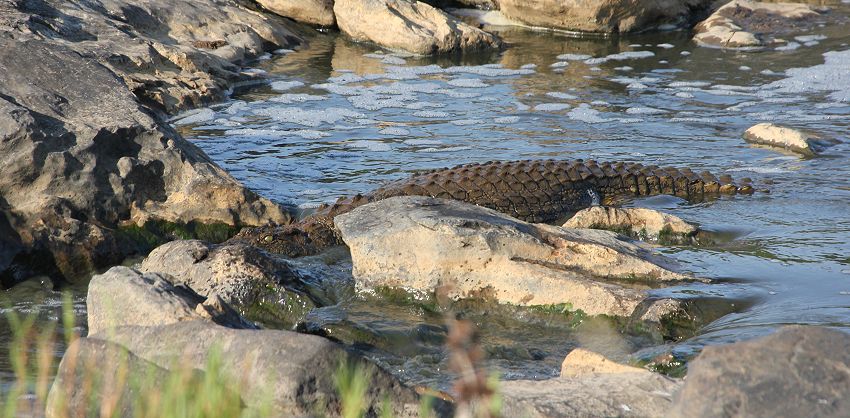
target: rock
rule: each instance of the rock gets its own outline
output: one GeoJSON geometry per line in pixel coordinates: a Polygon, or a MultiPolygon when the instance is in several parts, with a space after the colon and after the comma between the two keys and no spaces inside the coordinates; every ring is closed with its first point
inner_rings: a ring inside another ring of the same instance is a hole
{"type": "Polygon", "coordinates": [[[334,0],[257,0],[257,3],[266,9],[278,15],[290,18],[294,20],[310,24],[324,26],[335,26],[335,18],[333,10],[334,4],[334,0]]]}
{"type": "Polygon", "coordinates": [[[500,11],[508,18],[520,21],[528,25],[573,31],[610,33],[642,31],[664,25],[681,25],[711,4],[709,0],[586,0],[499,0],[500,11]]]}
{"type": "Polygon", "coordinates": [[[488,297],[498,302],[529,306],[567,303],[591,315],[602,314],[628,316],[648,297],[645,291],[615,284],[611,280],[597,281],[593,277],[628,280],[638,278],[660,283],[680,281],[688,277],[668,269],[670,262],[607,231],[562,228],[541,224],[529,224],[489,209],[451,200],[413,196],[390,198],[364,205],[333,220],[350,249],[357,289],[380,287],[400,288],[415,292],[430,293],[443,286],[449,286],[448,295],[453,298],[488,297]]]}
{"type": "Polygon", "coordinates": [[[613,417],[628,416],[651,417],[663,416],[671,406],[673,396],[681,385],[681,381],[643,370],[637,372],[607,373],[593,373],[570,377],[563,377],[541,381],[519,380],[501,382],[499,387],[502,398],[503,416],[514,417],[545,418],[570,417],[613,417]]]}
{"type": "Polygon", "coordinates": [[[4,175],[0,179],[0,211],[18,237],[11,264],[1,267],[0,276],[13,281],[28,259],[38,272],[73,281],[87,280],[93,269],[118,263],[126,256],[140,251],[138,244],[119,232],[122,226],[156,220],[179,223],[193,222],[256,225],[290,220],[282,207],[249,191],[168,126],[161,111],[172,112],[222,99],[232,83],[241,79],[236,63],[259,54],[266,47],[287,46],[298,40],[280,21],[272,21],[229,0],[213,2],[178,0],[172,2],[108,0],[94,3],[75,1],[1,2],[0,7],[0,160],[4,175]]]}
{"type": "Polygon", "coordinates": [[[840,417],[850,416],[850,352],[846,349],[850,343],[850,335],[842,331],[811,326],[790,326],[764,338],[727,345],[706,347],[698,357],[690,362],[686,381],[670,412],[670,417],[715,416],[791,417],[798,416],[840,417]]]}
{"type": "MultiPolygon", "coordinates": [[[[416,416],[420,400],[415,391],[359,356],[346,352],[341,346],[321,337],[287,331],[239,329],[244,321],[219,299],[213,303],[236,316],[236,321],[215,321],[221,315],[203,315],[212,304],[195,304],[204,299],[188,288],[172,285],[163,274],[154,273],[142,274],[126,267],[115,267],[91,280],[87,302],[89,321],[89,339],[109,342],[125,348],[134,356],[169,371],[178,371],[184,368],[206,371],[211,354],[216,352],[221,365],[221,373],[233,382],[246,407],[259,409],[270,400],[273,416],[306,416],[322,411],[335,415],[340,402],[333,376],[341,362],[360,366],[371,373],[365,401],[370,416],[376,416],[378,408],[388,399],[394,416],[416,416]]],[[[441,414],[448,414],[448,404],[438,403],[434,405],[441,414]]],[[[97,364],[103,370],[114,370],[117,365],[97,364]]],[[[65,356],[75,354],[70,349],[65,356]]],[[[85,387],[77,384],[73,389],[85,387]]]]}
{"type": "Polygon", "coordinates": [[[171,276],[160,273],[143,273],[127,267],[118,266],[112,268],[103,274],[94,276],[89,285],[86,302],[88,319],[88,330],[90,334],[106,331],[125,326],[134,326],[153,327],[186,321],[207,319],[234,328],[257,328],[246,321],[228,306],[215,298],[206,298],[197,294],[190,288],[173,284],[176,280],[171,276]]]}
{"type": "Polygon", "coordinates": [[[204,296],[216,295],[250,319],[280,328],[291,328],[297,323],[312,309],[322,305],[314,301],[307,293],[300,275],[284,261],[254,247],[242,244],[214,245],[195,240],[186,240],[167,243],[153,250],[141,264],[140,271],[167,273],[175,277],[176,282],[189,287],[204,296]]]}
{"type": "Polygon", "coordinates": [[[646,208],[622,208],[596,206],[579,211],[562,226],[572,228],[582,228],[605,229],[618,232],[641,239],[652,239],[666,241],[686,241],[698,232],[697,227],[675,216],[646,208]]]}
{"type": "Polygon", "coordinates": [[[501,42],[495,36],[459,21],[446,13],[427,4],[413,0],[335,0],[334,10],[340,30],[355,40],[373,42],[381,46],[394,50],[401,50],[416,54],[424,55],[449,52],[498,48],[501,42]]]}
{"type": "Polygon", "coordinates": [[[786,127],[770,123],[759,123],[746,130],[744,134],[744,139],[748,142],[763,145],[767,145],[781,148],[801,154],[805,156],[811,157],[815,156],[825,148],[837,143],[837,141],[825,139],[819,137],[794,128],[786,127]]]}
{"type": "Polygon", "coordinates": [[[561,377],[567,377],[582,376],[594,374],[633,373],[651,373],[647,370],[614,362],[597,353],[580,348],[576,348],[567,355],[564,360],[561,367],[561,377]]]}
{"type": "Polygon", "coordinates": [[[775,41],[771,35],[800,28],[811,23],[820,14],[807,4],[791,3],[758,2],[746,0],[733,0],[718,9],[708,18],[696,26],[694,40],[700,46],[735,49],[750,49],[763,47],[775,41]]]}

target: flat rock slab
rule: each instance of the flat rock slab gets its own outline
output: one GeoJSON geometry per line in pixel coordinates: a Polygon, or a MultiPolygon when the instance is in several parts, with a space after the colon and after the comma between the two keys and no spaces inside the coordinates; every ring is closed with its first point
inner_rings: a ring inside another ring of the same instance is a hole
{"type": "Polygon", "coordinates": [[[449,52],[497,48],[501,45],[497,37],[460,21],[444,12],[425,3],[413,0],[335,0],[334,9],[339,29],[355,40],[368,41],[393,50],[399,50],[421,55],[449,52]]]}
{"type": "Polygon", "coordinates": [[[647,370],[615,362],[607,358],[600,354],[581,348],[576,348],[567,355],[562,363],[560,377],[566,377],[583,376],[587,375],[598,374],[635,373],[651,373],[647,370]]]}
{"type": "Polygon", "coordinates": [[[669,417],[712,416],[741,417],[850,417],[850,344],[850,334],[833,329],[809,326],[793,326],[784,328],[769,336],[750,341],[727,345],[706,347],[700,355],[690,363],[685,384],[678,396],[669,417]]]}
{"type": "Polygon", "coordinates": [[[671,262],[608,231],[562,228],[541,224],[530,224],[489,209],[456,201],[414,196],[389,198],[362,206],[333,220],[350,249],[357,287],[362,290],[377,287],[393,287],[415,292],[431,293],[445,286],[452,298],[490,297],[501,303],[530,306],[568,303],[590,315],[602,314],[628,316],[648,297],[646,291],[617,284],[605,279],[646,280],[658,283],[680,281],[689,278],[672,270],[671,262]]]}
{"type": "Polygon", "coordinates": [[[297,21],[315,25],[326,26],[331,26],[335,25],[335,18],[333,10],[334,0],[256,0],[258,4],[270,11],[281,16],[287,17],[297,21]]]}
{"type": "Polygon", "coordinates": [[[838,141],[829,139],[825,139],[798,129],[778,125],[770,123],[761,123],[751,127],[745,131],[743,136],[746,141],[752,143],[780,148],[800,154],[804,156],[811,157],[815,156],[828,146],[835,145],[838,141]]]}
{"type": "Polygon", "coordinates": [[[711,47],[731,49],[759,49],[774,42],[773,35],[801,28],[810,25],[820,14],[809,5],[797,3],[786,3],[760,2],[745,0],[734,0],[717,9],[711,16],[696,26],[694,40],[698,45],[711,47]]]}
{"type": "Polygon", "coordinates": [[[689,223],[675,216],[651,209],[641,208],[622,208],[595,206],[578,212],[562,226],[572,228],[583,228],[606,229],[624,233],[628,235],[640,238],[650,238],[655,239],[665,235],[670,236],[674,235],[684,237],[691,236],[697,233],[698,229],[695,225],[689,223]]]}
{"type": "Polygon", "coordinates": [[[549,0],[498,0],[500,11],[508,18],[520,21],[531,26],[552,28],[573,31],[611,33],[640,31],[664,25],[681,25],[701,9],[706,7],[712,2],[707,0],[549,0]]]}
{"type": "Polygon", "coordinates": [[[662,417],[670,408],[674,395],[681,385],[681,381],[645,371],[618,373],[594,373],[571,377],[563,377],[540,381],[530,381],[526,380],[501,382],[499,389],[502,395],[503,415],[509,417],[548,418],[571,417],[662,417]]]}

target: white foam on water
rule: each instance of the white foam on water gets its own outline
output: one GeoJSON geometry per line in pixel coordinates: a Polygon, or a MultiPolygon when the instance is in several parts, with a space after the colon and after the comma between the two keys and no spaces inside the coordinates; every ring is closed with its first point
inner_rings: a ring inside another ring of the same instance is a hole
{"type": "Polygon", "coordinates": [[[583,104],[575,108],[568,112],[567,116],[572,120],[588,123],[599,123],[610,122],[610,120],[600,117],[600,112],[590,107],[586,104],[583,104]]]}
{"type": "Polygon", "coordinates": [[[271,59],[272,55],[269,53],[265,53],[256,58],[258,59],[257,60],[263,61],[271,59]]]}
{"type": "Polygon", "coordinates": [[[711,86],[711,89],[719,90],[740,91],[757,91],[763,88],[760,86],[746,86],[734,85],[718,84],[711,86]]]}
{"type": "Polygon", "coordinates": [[[246,102],[242,101],[237,101],[228,106],[225,110],[224,108],[224,113],[228,114],[233,115],[241,111],[245,110],[249,108],[249,106],[246,102]]]}
{"type": "Polygon", "coordinates": [[[449,97],[454,98],[459,98],[463,99],[476,98],[481,96],[481,93],[473,92],[468,92],[449,89],[440,89],[433,92],[436,93],[443,94],[449,97]]]}
{"type": "Polygon", "coordinates": [[[717,119],[711,118],[687,117],[675,117],[668,120],[675,123],[677,122],[694,123],[717,123],[717,119]]]}
{"type": "Polygon", "coordinates": [[[406,136],[410,134],[410,131],[406,129],[398,127],[388,127],[378,131],[379,134],[387,135],[400,136],[406,136]]]}
{"type": "Polygon", "coordinates": [[[363,114],[347,109],[333,107],[322,109],[303,109],[295,107],[273,107],[262,109],[253,110],[255,114],[270,117],[280,122],[289,123],[311,127],[316,127],[325,124],[332,124],[348,118],[356,119],[366,117],[363,114]]]}
{"type": "Polygon", "coordinates": [[[738,69],[742,71],[750,71],[752,68],[748,66],[740,66],[738,69]]]}
{"type": "Polygon", "coordinates": [[[518,101],[514,101],[513,104],[517,112],[518,111],[528,111],[530,108],[530,106],[518,101]]]}
{"type": "Polygon", "coordinates": [[[359,125],[363,126],[370,125],[374,125],[382,123],[383,122],[378,120],[367,118],[359,118],[354,121],[359,125]]]}
{"type": "Polygon", "coordinates": [[[471,74],[489,77],[498,77],[524,75],[529,75],[534,73],[536,71],[529,69],[519,69],[515,70],[502,68],[501,64],[487,64],[489,65],[475,66],[455,66],[442,69],[442,72],[449,74],[471,74]]]}
{"type": "Polygon", "coordinates": [[[288,132],[271,129],[258,129],[247,128],[243,129],[234,129],[225,131],[224,135],[230,137],[260,138],[266,138],[275,139],[285,137],[288,132]]]}
{"type": "Polygon", "coordinates": [[[461,119],[459,120],[455,120],[451,121],[452,124],[458,126],[464,126],[479,125],[484,122],[480,119],[461,119]]]}
{"type": "Polygon", "coordinates": [[[708,86],[712,83],[701,81],[680,81],[676,82],[673,82],[667,85],[670,87],[703,87],[708,86]]]}
{"type": "Polygon", "coordinates": [[[378,152],[383,152],[392,151],[391,145],[383,142],[378,141],[366,140],[354,140],[346,143],[346,146],[353,148],[365,149],[369,151],[378,152]]]}
{"type": "Polygon", "coordinates": [[[305,85],[300,81],[275,81],[270,84],[271,88],[276,91],[285,91],[297,87],[305,85]]]}
{"type": "Polygon", "coordinates": [[[553,98],[565,100],[573,100],[579,98],[576,96],[571,94],[560,92],[547,92],[545,95],[553,98]]]}
{"type": "Polygon", "coordinates": [[[791,41],[793,42],[789,42],[785,45],[774,48],[777,51],[792,51],[798,49],[801,45],[800,43],[791,41]]]}
{"type": "Polygon", "coordinates": [[[632,83],[626,86],[629,89],[647,89],[648,87],[647,85],[637,82],[633,83],[632,83]]]}
{"type": "Polygon", "coordinates": [[[562,54],[557,56],[556,59],[557,59],[561,61],[581,61],[592,58],[592,56],[584,54],[573,54],[569,53],[567,54],[562,54]]]}
{"type": "Polygon", "coordinates": [[[351,103],[353,107],[364,110],[375,111],[387,108],[404,108],[408,101],[415,100],[415,97],[380,95],[372,93],[368,93],[362,95],[350,96],[346,99],[351,103]]]}
{"type": "Polygon", "coordinates": [[[291,131],[291,133],[305,139],[318,139],[330,136],[330,134],[325,132],[315,130],[303,129],[299,130],[291,131]]]}
{"type": "Polygon", "coordinates": [[[241,73],[251,75],[262,75],[267,74],[267,71],[257,68],[248,68],[241,70],[241,73]]]}
{"type": "Polygon", "coordinates": [[[682,98],[692,98],[696,97],[692,94],[687,92],[678,92],[674,94],[674,96],[682,98]]]}
{"type": "Polygon", "coordinates": [[[520,69],[531,70],[535,69],[537,68],[537,64],[531,63],[527,64],[525,64],[520,67],[520,69]]]}
{"type": "Polygon", "coordinates": [[[660,48],[669,49],[675,48],[674,47],[674,45],[667,43],[663,43],[661,44],[657,44],[656,46],[660,48]]]}
{"type": "Polygon", "coordinates": [[[442,108],[446,106],[446,104],[442,103],[426,101],[420,101],[422,102],[417,102],[406,104],[404,108],[412,110],[419,110],[429,108],[442,108]]]}
{"type": "Polygon", "coordinates": [[[606,58],[591,58],[583,61],[585,64],[590,65],[596,65],[604,63],[608,61],[606,58]]]}
{"type": "Polygon", "coordinates": [[[211,121],[215,118],[215,113],[212,109],[206,108],[201,109],[193,110],[185,112],[176,116],[173,122],[176,125],[183,125],[194,124],[211,121]]]}
{"type": "Polygon", "coordinates": [[[799,42],[804,43],[806,43],[814,41],[819,41],[827,39],[828,38],[824,35],[805,35],[801,36],[796,36],[794,39],[799,42]]]}
{"type": "Polygon", "coordinates": [[[413,116],[423,118],[447,118],[451,115],[449,113],[440,111],[423,110],[413,113],[413,116]]]}
{"type": "Polygon", "coordinates": [[[685,56],[691,55],[691,52],[687,51],[682,51],[681,50],[680,55],[685,56]]]}
{"type": "Polygon", "coordinates": [[[289,54],[295,52],[295,50],[289,49],[278,49],[273,51],[273,53],[277,55],[284,55],[289,54]]]}
{"type": "Polygon", "coordinates": [[[659,60],[658,63],[661,64],[667,64],[670,63],[666,60],[659,60]]]}
{"type": "Polygon", "coordinates": [[[331,77],[327,79],[328,84],[345,84],[365,81],[365,78],[351,72],[341,72],[341,74],[337,76],[331,77]]]}
{"type": "Polygon", "coordinates": [[[453,146],[455,147],[435,148],[427,148],[419,150],[418,152],[432,153],[449,152],[455,152],[462,151],[471,150],[472,148],[468,146],[453,146]]]}
{"type": "Polygon", "coordinates": [[[269,101],[277,103],[289,104],[296,103],[302,103],[310,101],[319,101],[328,99],[328,96],[322,96],[306,94],[282,94],[269,99],[269,101]]]}
{"type": "Polygon", "coordinates": [[[639,48],[643,46],[643,44],[630,44],[629,47],[634,48],[639,48]]]}
{"type": "Polygon", "coordinates": [[[498,117],[494,119],[494,122],[498,124],[512,124],[518,122],[521,118],[517,116],[506,116],[504,117],[498,117]]]}
{"type": "Polygon", "coordinates": [[[619,67],[615,67],[615,70],[624,71],[632,71],[633,69],[632,67],[628,66],[623,66],[619,67]]]}
{"type": "Polygon", "coordinates": [[[571,105],[564,103],[543,103],[535,106],[534,109],[536,111],[559,111],[569,109],[571,105]]]}
{"type": "Polygon", "coordinates": [[[610,103],[605,101],[597,100],[590,102],[591,105],[596,106],[610,106],[610,103]]]}
{"type": "Polygon", "coordinates": [[[403,142],[404,144],[413,146],[426,145],[439,145],[443,144],[443,142],[439,140],[429,139],[408,139],[403,142]]]}
{"type": "Polygon", "coordinates": [[[648,107],[632,107],[628,108],[624,111],[628,114],[647,114],[645,115],[660,114],[667,113],[667,111],[660,109],[648,107]]]}
{"type": "Polygon", "coordinates": [[[644,122],[644,119],[638,118],[616,118],[611,120],[622,124],[639,123],[644,122]]]}
{"type": "Polygon", "coordinates": [[[558,61],[560,62],[556,62],[550,65],[551,68],[563,68],[569,66],[569,62],[565,61],[558,61]]]}
{"type": "Polygon", "coordinates": [[[843,51],[833,51],[823,54],[825,58],[824,64],[802,68],[793,68],[786,71],[786,78],[770,83],[764,87],[768,88],[775,88],[777,92],[788,93],[832,92],[828,97],[835,102],[850,102],[850,62],[850,50],[843,51]]]}
{"type": "Polygon", "coordinates": [[[490,86],[486,83],[484,83],[481,79],[475,78],[460,78],[456,79],[448,80],[447,84],[455,87],[468,88],[485,88],[490,86]]]}
{"type": "Polygon", "coordinates": [[[592,58],[584,61],[585,63],[590,65],[594,64],[598,64],[613,60],[619,61],[624,60],[635,59],[639,59],[651,57],[655,56],[655,53],[648,51],[626,51],[618,53],[609,55],[605,57],[599,58],[592,58]]]}

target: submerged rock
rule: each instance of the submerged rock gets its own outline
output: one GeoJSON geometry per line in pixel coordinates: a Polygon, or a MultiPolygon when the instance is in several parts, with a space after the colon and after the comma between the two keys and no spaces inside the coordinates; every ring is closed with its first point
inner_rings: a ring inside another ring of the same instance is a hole
{"type": "Polygon", "coordinates": [[[698,45],[721,48],[740,49],[748,49],[764,47],[774,42],[773,35],[810,25],[820,14],[809,5],[797,3],[785,3],[761,2],[746,0],[734,0],[719,8],[708,18],[696,26],[694,40],[698,45]]]}
{"type": "Polygon", "coordinates": [[[709,6],[712,2],[708,0],[641,0],[637,1],[623,0],[499,0],[499,8],[506,17],[523,22],[529,25],[573,31],[610,33],[625,32],[634,32],[658,27],[664,25],[680,25],[709,6]]]}
{"type": "MultiPolygon", "coordinates": [[[[274,416],[306,416],[319,413],[337,416],[340,412],[340,397],[333,377],[340,364],[357,365],[367,371],[367,390],[364,399],[367,415],[376,417],[385,403],[389,404],[392,416],[409,417],[418,416],[420,399],[415,391],[361,357],[345,351],[341,346],[321,337],[285,331],[246,329],[239,329],[244,320],[234,313],[237,321],[212,321],[209,315],[204,315],[210,305],[216,305],[233,314],[232,309],[219,299],[206,301],[188,288],[173,285],[165,275],[154,273],[142,274],[126,267],[116,267],[92,279],[88,296],[89,336],[80,343],[81,351],[67,350],[58,374],[61,378],[54,385],[51,391],[62,391],[61,395],[51,394],[50,400],[75,399],[85,394],[86,385],[74,381],[73,367],[78,364],[76,356],[104,358],[90,373],[112,373],[123,365],[111,356],[98,354],[85,347],[91,346],[92,350],[115,344],[124,348],[131,354],[131,363],[146,362],[170,373],[191,370],[205,373],[214,355],[223,378],[230,382],[246,408],[260,410],[269,406],[274,416]]],[[[439,416],[449,415],[449,405],[438,401],[434,405],[439,416]]],[[[48,405],[48,410],[57,410],[56,405],[48,405]]]]}
{"type": "Polygon", "coordinates": [[[175,277],[178,283],[185,285],[205,296],[217,295],[228,304],[234,306],[243,315],[253,320],[283,328],[290,328],[300,321],[311,309],[322,305],[312,299],[299,275],[284,261],[254,247],[242,244],[214,245],[195,240],[169,242],[153,250],[141,264],[140,271],[167,273],[175,277]]]}
{"type": "Polygon", "coordinates": [[[686,382],[668,416],[674,417],[723,416],[794,417],[799,416],[850,417],[850,353],[847,349],[850,344],[850,335],[842,331],[812,326],[793,326],[784,328],[772,335],[754,340],[727,345],[706,347],[698,357],[690,362],[686,382]]]}
{"type": "Polygon", "coordinates": [[[338,26],[342,32],[359,41],[370,41],[387,48],[423,55],[449,52],[498,48],[500,43],[497,37],[460,21],[442,11],[427,4],[414,0],[336,0],[334,6],[338,26]]]}
{"type": "Polygon", "coordinates": [[[257,3],[273,13],[298,21],[311,24],[323,26],[331,26],[335,25],[335,18],[333,10],[334,0],[257,0],[257,3]]]}
{"type": "Polygon", "coordinates": [[[611,279],[624,281],[643,280],[655,283],[676,282],[689,278],[670,269],[670,262],[608,231],[562,228],[541,224],[529,224],[492,210],[456,201],[414,196],[389,198],[362,206],[346,214],[337,216],[334,221],[351,252],[354,276],[359,289],[382,287],[399,288],[415,292],[431,293],[446,286],[451,298],[483,297],[492,298],[497,302],[528,306],[566,304],[592,315],[600,314],[630,316],[649,297],[645,291],[616,284],[611,279]]]}
{"type": "Polygon", "coordinates": [[[626,234],[635,238],[677,242],[687,241],[699,231],[697,227],[675,216],[646,208],[622,208],[595,206],[578,212],[562,226],[576,228],[606,229],[626,234]]]}
{"type": "Polygon", "coordinates": [[[838,142],[837,141],[825,139],[819,137],[794,128],[786,127],[770,123],[759,123],[746,130],[743,136],[747,142],[781,148],[811,157],[815,156],[825,148],[838,142]]]}
{"type": "Polygon", "coordinates": [[[261,53],[265,47],[290,45],[298,40],[282,21],[272,21],[229,0],[213,2],[140,0],[136,1],[109,0],[97,2],[61,1],[5,2],[0,5],[0,167],[0,215],[14,232],[14,250],[0,253],[0,276],[7,285],[28,274],[44,273],[74,281],[86,280],[93,269],[116,264],[139,248],[119,233],[119,226],[153,220],[256,225],[289,220],[287,213],[278,205],[246,189],[165,123],[161,111],[172,112],[223,98],[230,84],[241,79],[236,63],[261,53]]]}

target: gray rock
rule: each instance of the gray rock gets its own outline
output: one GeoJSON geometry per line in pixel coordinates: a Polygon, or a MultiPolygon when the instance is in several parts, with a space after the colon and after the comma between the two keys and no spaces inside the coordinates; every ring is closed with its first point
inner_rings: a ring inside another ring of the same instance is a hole
{"type": "Polygon", "coordinates": [[[423,55],[459,51],[498,48],[500,43],[497,37],[460,21],[442,11],[427,4],[414,0],[335,0],[334,9],[338,25],[341,31],[358,41],[370,41],[387,48],[423,55]]]}
{"type": "Polygon", "coordinates": [[[208,319],[235,328],[256,328],[215,297],[209,299],[199,295],[189,288],[173,285],[174,278],[162,273],[150,273],[144,274],[130,268],[118,266],[112,268],[105,273],[93,277],[89,285],[87,299],[88,330],[90,334],[107,331],[126,326],[134,326],[153,327],[187,321],[208,319]]]}
{"type": "Polygon", "coordinates": [[[284,261],[254,247],[242,244],[214,245],[195,240],[182,240],[165,244],[152,251],[139,267],[142,272],[158,272],[171,274],[178,283],[185,285],[204,296],[216,295],[228,304],[236,308],[243,316],[279,328],[290,328],[298,322],[312,309],[322,304],[314,301],[308,294],[300,275],[284,261]]]}
{"type": "Polygon", "coordinates": [[[721,346],[706,347],[700,355],[689,364],[686,381],[668,416],[673,417],[711,416],[734,417],[845,417],[850,416],[850,366],[850,334],[836,330],[810,326],[793,326],[784,328],[769,336],[750,341],[721,346]]]}
{"type": "Polygon", "coordinates": [[[114,264],[139,248],[115,230],[129,223],[141,224],[149,220],[257,225],[272,222],[286,222],[289,218],[280,206],[249,191],[163,122],[161,111],[172,112],[223,98],[228,86],[242,77],[236,64],[262,52],[264,47],[288,46],[299,39],[279,21],[267,18],[230,0],[211,2],[188,0],[164,1],[4,1],[0,1],[0,166],[4,167],[0,182],[0,215],[17,236],[14,249],[0,259],[0,276],[12,277],[20,267],[8,260],[37,259],[42,272],[72,280],[85,280],[94,268],[114,264]]]}
{"type": "Polygon", "coordinates": [[[585,229],[560,228],[542,224],[529,224],[489,209],[456,201],[413,196],[389,198],[365,205],[333,219],[350,251],[353,263],[353,273],[359,289],[378,287],[402,288],[409,291],[431,293],[443,286],[448,286],[448,297],[488,297],[498,302],[529,306],[534,305],[569,304],[591,315],[601,314],[630,317],[639,306],[647,307],[647,290],[618,285],[610,280],[593,280],[598,278],[625,279],[642,278],[660,283],[680,281],[689,277],[670,270],[671,261],[657,256],[611,232],[585,229]]]}
{"type": "Polygon", "coordinates": [[[565,417],[654,417],[663,416],[672,404],[672,398],[681,385],[681,381],[645,371],[637,372],[607,373],[593,373],[570,377],[563,377],[539,381],[507,381],[499,384],[503,399],[503,415],[509,417],[550,418],[565,417]]]}
{"type": "Polygon", "coordinates": [[[700,12],[711,4],[710,0],[543,0],[499,0],[499,8],[506,17],[534,26],[553,28],[574,31],[611,33],[640,31],[666,24],[681,25],[686,22],[695,14],[700,12]]]}

